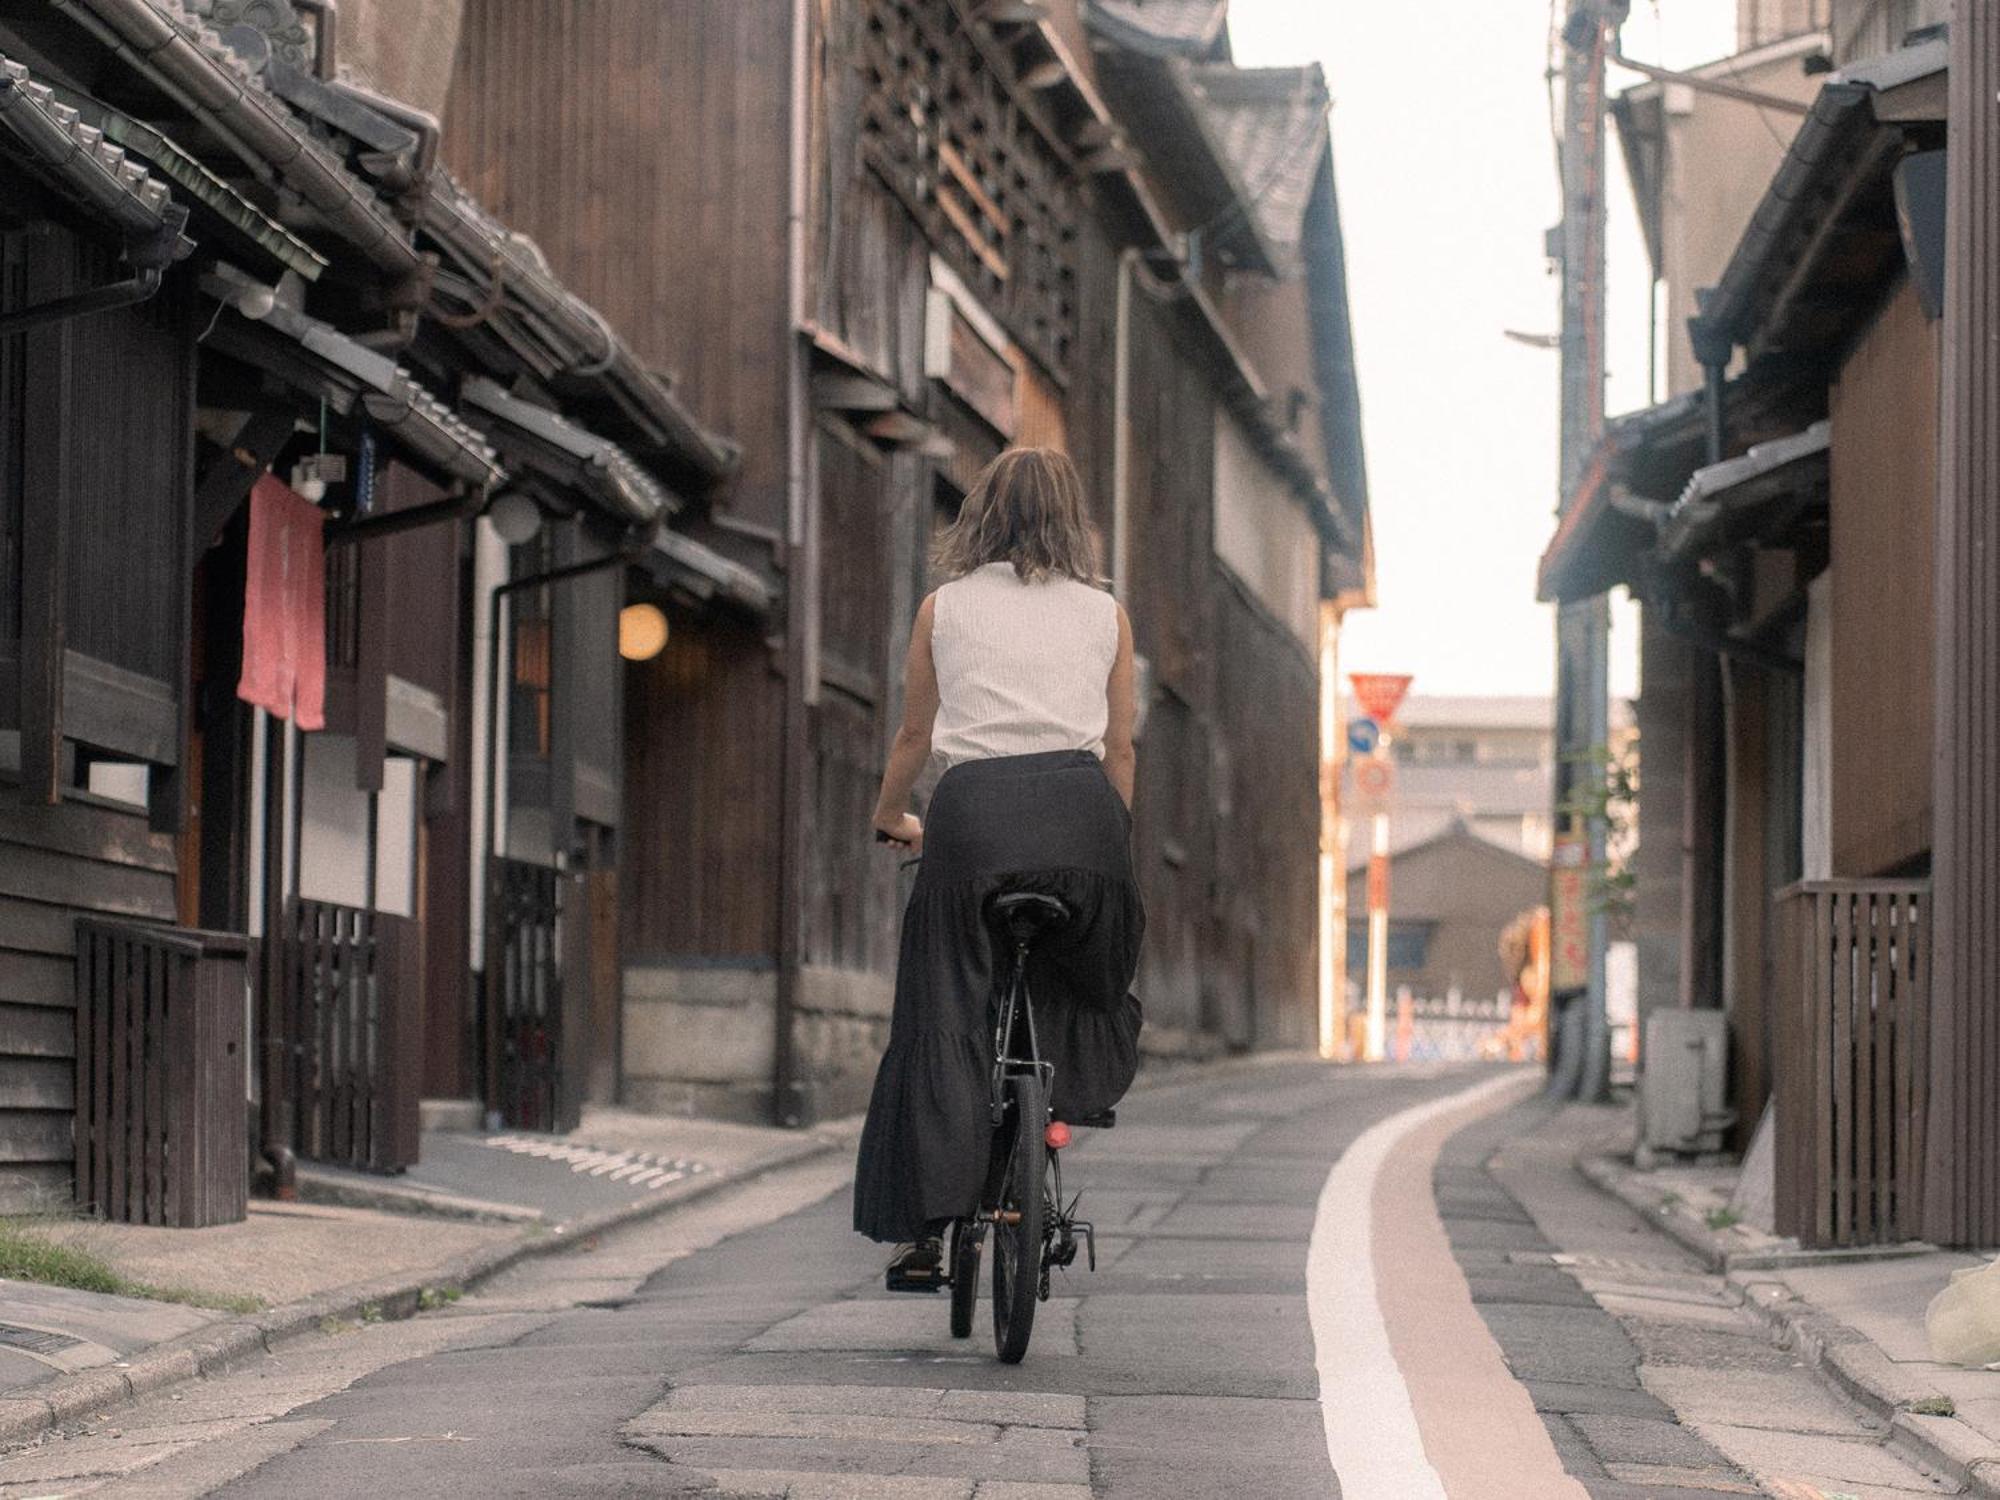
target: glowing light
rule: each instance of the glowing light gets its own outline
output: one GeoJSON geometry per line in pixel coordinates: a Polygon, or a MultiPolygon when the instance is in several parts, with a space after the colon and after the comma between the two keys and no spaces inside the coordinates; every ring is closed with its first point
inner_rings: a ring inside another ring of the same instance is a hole
{"type": "Polygon", "coordinates": [[[618,648],[620,656],[630,661],[645,661],[656,657],[665,647],[669,638],[669,623],[661,610],[651,603],[635,603],[622,608],[618,621],[618,648]]]}

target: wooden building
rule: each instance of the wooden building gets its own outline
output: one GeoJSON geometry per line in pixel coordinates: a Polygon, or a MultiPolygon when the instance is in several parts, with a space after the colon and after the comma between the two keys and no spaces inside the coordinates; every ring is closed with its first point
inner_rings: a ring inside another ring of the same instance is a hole
{"type": "Polygon", "coordinates": [[[1690,331],[1696,355],[1716,372],[1709,387],[1612,425],[1598,470],[1604,478],[1543,559],[1545,593],[1567,599],[1622,581],[1644,596],[1651,628],[1671,636],[1690,662],[1662,702],[1684,759],[1661,770],[1642,698],[1642,805],[1662,782],[1684,821],[1679,1002],[1729,1011],[1740,1140],[1747,1140],[1775,1093],[1781,1228],[1817,1243],[1930,1234],[1924,1177],[1986,1171],[1933,1129],[1941,1103],[1964,1097],[1959,1057],[1932,1049],[1929,978],[1936,766],[1955,764],[1974,741],[1933,694],[1933,659],[1949,655],[1933,591],[1950,554],[1934,540],[1940,457],[1941,327],[1948,325],[1943,231],[1948,49],[1941,37],[1917,35],[1908,46],[1846,66],[1824,83],[1690,331]]]}
{"type": "Polygon", "coordinates": [[[421,1098],[521,1128],[566,1129],[590,1100],[802,1120],[859,1104],[885,1032],[901,877],[867,842],[867,820],[931,540],[982,463],[1010,441],[1057,444],[1076,455],[1148,668],[1136,840],[1155,927],[1143,982],[1155,1047],[1195,1052],[1313,1040],[1318,688],[1327,619],[1368,596],[1366,495],[1323,85],[1316,71],[1231,68],[1218,3],[1193,28],[1123,3],[975,20],[952,0],[529,7],[452,0],[331,6],[271,0],[72,0],[0,16],[0,717],[0,1118],[6,1206],[75,1193],[107,1213],[158,1208],[111,1141],[126,1115],[153,1130],[199,1088],[211,1122],[249,1113],[247,1151],[281,1174],[295,1157],[394,1172],[418,1153],[421,1098]],[[215,1067],[125,1078],[185,962],[223,1002],[215,1067]]]}
{"type": "Polygon", "coordinates": [[[0,902],[0,1137],[7,1157],[0,1202],[19,1206],[76,1191],[86,1207],[158,1218],[157,1180],[131,1171],[113,1137],[184,1128],[180,1097],[200,1087],[214,1120],[255,1110],[249,1146],[280,1172],[295,1155],[384,1171],[416,1159],[421,1094],[470,1099],[508,1123],[553,1129],[617,1088],[616,870],[621,847],[620,614],[630,590],[753,617],[772,606],[771,583],[666,526],[739,458],[523,240],[486,214],[440,167],[436,120],[343,78],[330,7],[89,1],[18,7],[0,20],[0,538],[0,762],[14,787],[0,804],[10,871],[0,902]],[[167,973],[182,957],[212,955],[244,992],[222,1070],[194,1075],[138,1037],[183,1002],[167,973]]]}
{"type": "Polygon", "coordinates": [[[1141,989],[1153,1045],[1186,1051],[1313,1040],[1319,605],[1364,593],[1366,503],[1323,86],[1310,69],[1252,74],[1228,66],[1219,3],[1199,27],[1155,29],[1156,8],[1066,3],[977,15],[954,0],[849,0],[815,8],[763,0],[665,8],[624,0],[546,10],[469,0],[446,112],[445,155],[479,197],[526,230],[652,365],[686,377],[705,415],[744,445],[742,468],[681,529],[787,590],[781,628],[671,602],[668,650],[627,673],[623,943],[625,1098],[645,1107],[803,1120],[861,1104],[886,1030],[901,890],[894,862],[869,848],[867,818],[898,704],[900,651],[928,577],[927,546],[980,466],[1010,441],[1064,446],[1078,460],[1147,671],[1135,835],[1151,922],[1141,989]],[[563,169],[584,152],[604,159],[587,177],[563,169]]]}
{"type": "MultiPolygon", "coordinates": [[[[1387,956],[1390,992],[1406,985],[1422,1000],[1441,1000],[1454,993],[1483,1003],[1508,992],[1513,975],[1503,965],[1501,937],[1511,924],[1542,907],[1547,895],[1547,864],[1460,819],[1392,845],[1392,897],[1387,956]]],[[[1350,918],[1347,929],[1349,973],[1366,973],[1368,922],[1350,918]]],[[[1348,871],[1350,911],[1366,911],[1366,856],[1348,871]]]]}

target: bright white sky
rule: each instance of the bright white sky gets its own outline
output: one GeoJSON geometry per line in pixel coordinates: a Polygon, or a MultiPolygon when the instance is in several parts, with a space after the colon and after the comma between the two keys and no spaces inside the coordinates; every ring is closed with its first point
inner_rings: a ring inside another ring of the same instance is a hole
{"type": "MultiPolygon", "coordinates": [[[[1414,673],[1419,693],[1547,693],[1553,688],[1553,612],[1534,602],[1535,564],[1553,529],[1558,431],[1557,355],[1503,338],[1503,329],[1554,332],[1560,291],[1542,256],[1544,233],[1561,215],[1545,78],[1551,11],[1549,0],[1454,0],[1416,15],[1409,7],[1330,0],[1231,0],[1234,56],[1246,66],[1321,61],[1332,90],[1334,142],[1363,407],[1381,607],[1347,617],[1343,669],[1414,673]]],[[[1610,217],[1609,410],[1646,405],[1648,271],[1614,141],[1610,217]]],[[[1733,52],[1735,0],[1637,0],[1623,37],[1629,55],[1680,67],[1733,52]]],[[[1636,691],[1635,613],[1622,606],[1614,617],[1613,692],[1636,691]]]]}

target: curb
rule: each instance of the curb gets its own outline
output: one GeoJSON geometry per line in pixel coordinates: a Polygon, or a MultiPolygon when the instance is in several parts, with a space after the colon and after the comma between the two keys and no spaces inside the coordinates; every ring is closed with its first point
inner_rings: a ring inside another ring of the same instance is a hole
{"type": "MultiPolygon", "coordinates": [[[[1777,1276],[1776,1255],[1734,1253],[1717,1235],[1673,1212],[1660,1195],[1630,1181],[1627,1173],[1611,1157],[1579,1157],[1575,1164],[1581,1176],[1697,1257],[1765,1328],[1776,1345],[1790,1350],[1825,1384],[1878,1419],[1889,1429],[1891,1447],[1960,1484],[1965,1495],[2000,1500],[2000,1446],[1952,1414],[1952,1400],[1893,1362],[1864,1335],[1802,1299],[1777,1276]]],[[[1890,1259],[1929,1251],[1927,1247],[1874,1247],[1848,1255],[1813,1253],[1813,1264],[1890,1259]]]]}
{"type": "Polygon", "coordinates": [[[565,1252],[604,1234],[656,1217],[670,1210],[848,1147],[844,1138],[810,1137],[735,1172],[718,1171],[663,1190],[654,1197],[461,1254],[422,1271],[360,1282],[259,1313],[225,1320],[138,1351],[121,1367],[86,1370],[0,1398],[0,1448],[27,1444],[64,1424],[199,1377],[214,1376],[249,1354],[274,1352],[281,1344],[330,1322],[400,1321],[422,1311],[426,1293],[448,1290],[466,1291],[518,1264],[565,1252]]]}

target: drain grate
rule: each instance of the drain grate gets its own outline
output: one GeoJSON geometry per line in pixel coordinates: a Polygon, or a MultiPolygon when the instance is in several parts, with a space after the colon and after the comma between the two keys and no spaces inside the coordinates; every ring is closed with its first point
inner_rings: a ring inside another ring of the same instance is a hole
{"type": "Polygon", "coordinates": [[[0,1322],[0,1344],[35,1354],[50,1355],[81,1345],[83,1340],[63,1334],[0,1322]]]}

